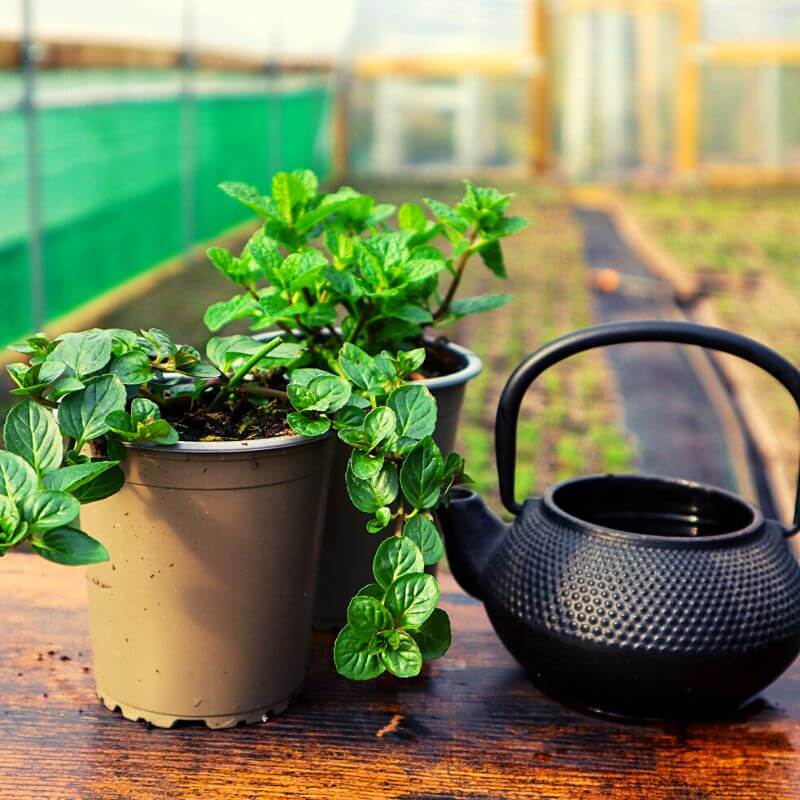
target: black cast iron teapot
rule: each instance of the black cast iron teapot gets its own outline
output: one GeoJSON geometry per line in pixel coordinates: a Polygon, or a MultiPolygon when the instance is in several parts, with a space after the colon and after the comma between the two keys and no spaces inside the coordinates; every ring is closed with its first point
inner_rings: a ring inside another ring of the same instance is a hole
{"type": "Polygon", "coordinates": [[[509,525],[500,521],[474,492],[456,488],[448,506],[439,509],[452,574],[466,591],[483,601],[499,637],[539,688],[555,697],[591,709],[640,718],[693,718],[729,712],[759,693],[789,666],[800,650],[800,569],[785,540],[799,530],[800,497],[798,493],[793,524],[788,530],[733,494],[713,487],[677,479],[639,475],[597,475],[568,480],[548,489],[543,496],[518,505],[513,494],[518,414],[525,391],[544,370],[570,356],[600,346],[639,341],[663,341],[703,346],[733,354],[760,366],[788,390],[800,408],[800,372],[787,360],[759,343],[732,332],[684,322],[648,321],[599,325],[564,336],[534,352],[512,374],[500,399],[495,430],[500,492],[504,506],[518,518],[509,525]]]}

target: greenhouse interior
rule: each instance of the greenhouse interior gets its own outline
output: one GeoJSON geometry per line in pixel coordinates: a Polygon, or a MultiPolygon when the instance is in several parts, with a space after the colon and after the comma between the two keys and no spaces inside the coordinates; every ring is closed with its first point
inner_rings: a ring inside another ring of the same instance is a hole
{"type": "Polygon", "coordinates": [[[325,798],[780,800],[800,797],[800,496],[800,0],[116,0],[3,0],[0,4],[0,422],[0,612],[8,622],[0,664],[0,799],[325,798]]]}

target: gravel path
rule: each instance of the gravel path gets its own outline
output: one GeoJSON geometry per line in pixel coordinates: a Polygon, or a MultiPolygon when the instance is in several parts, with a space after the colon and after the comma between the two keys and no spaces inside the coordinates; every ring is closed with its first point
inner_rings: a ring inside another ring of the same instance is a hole
{"type": "MultiPolygon", "coordinates": [[[[773,510],[773,504],[760,462],[731,398],[724,394],[723,399],[736,431],[723,422],[717,406],[711,401],[707,379],[700,375],[686,348],[667,344],[636,343],[608,348],[608,355],[617,379],[622,400],[626,427],[637,438],[639,467],[642,471],[690,479],[722,487],[738,493],[751,494],[769,516],[773,510]],[[746,462],[738,466],[748,472],[750,487],[743,487],[733,460],[740,457],[730,440],[733,432],[745,442],[740,456],[746,462]]],[[[612,292],[593,291],[595,317],[598,322],[651,318],[674,318],[681,315],[668,284],[651,273],[647,265],[628,248],[608,215],[600,211],[578,210],[577,218],[583,229],[585,260],[593,270],[614,269],[621,275],[620,289],[612,292]]],[[[714,359],[706,354],[704,358],[718,378],[714,359]]]]}

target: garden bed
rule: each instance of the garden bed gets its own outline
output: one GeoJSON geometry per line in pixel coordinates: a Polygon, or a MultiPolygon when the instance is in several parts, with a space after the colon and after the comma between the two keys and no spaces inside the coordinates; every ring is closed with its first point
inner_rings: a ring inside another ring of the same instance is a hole
{"type": "MultiPolygon", "coordinates": [[[[625,203],[650,239],[666,252],[694,285],[697,296],[702,298],[719,324],[762,341],[796,363],[800,361],[800,218],[800,188],[777,189],[669,191],[632,191],[625,195],[625,203]]],[[[790,481],[796,468],[798,444],[796,410],[789,396],[773,379],[755,368],[744,366],[743,370],[756,405],[770,428],[781,471],[790,481]]]]}

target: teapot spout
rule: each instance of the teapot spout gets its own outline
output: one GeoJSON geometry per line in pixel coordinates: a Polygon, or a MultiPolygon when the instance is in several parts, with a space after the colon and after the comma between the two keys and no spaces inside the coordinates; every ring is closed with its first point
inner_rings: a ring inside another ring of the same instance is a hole
{"type": "Polygon", "coordinates": [[[461,587],[477,600],[482,600],[482,585],[484,573],[493,554],[503,539],[510,526],[502,521],[490,510],[481,497],[474,492],[457,486],[450,492],[448,505],[440,504],[438,514],[444,536],[448,560],[452,573],[461,587]]]}

